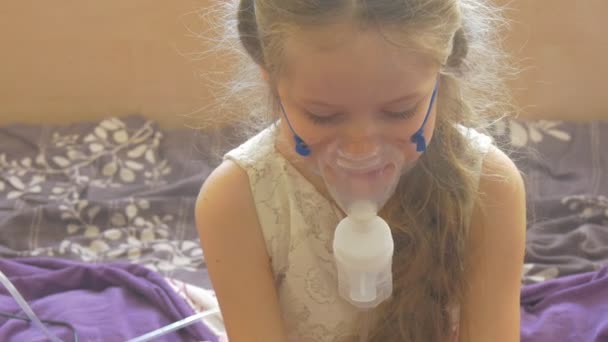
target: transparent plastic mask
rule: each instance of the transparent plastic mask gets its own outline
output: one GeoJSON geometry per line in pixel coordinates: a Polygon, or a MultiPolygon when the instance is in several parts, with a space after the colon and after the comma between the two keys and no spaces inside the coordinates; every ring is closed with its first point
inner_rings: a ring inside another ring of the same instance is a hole
{"type": "Polygon", "coordinates": [[[324,146],[316,148],[313,157],[316,164],[316,171],[323,179],[330,194],[343,211],[348,215],[357,215],[357,208],[354,204],[362,201],[368,203],[369,209],[375,214],[379,211],[394,192],[401,175],[406,171],[410,169],[414,162],[406,163],[403,152],[403,147],[382,138],[371,138],[367,143],[369,147],[366,152],[353,155],[343,148],[341,141],[335,141],[324,146]]]}

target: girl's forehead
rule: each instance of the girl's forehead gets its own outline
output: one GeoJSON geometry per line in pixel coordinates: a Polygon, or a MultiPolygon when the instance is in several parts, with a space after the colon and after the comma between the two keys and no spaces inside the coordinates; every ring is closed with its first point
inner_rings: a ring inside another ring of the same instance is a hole
{"type": "MultiPolygon", "coordinates": [[[[351,31],[349,35],[339,30],[332,36],[325,37],[317,31],[295,35],[285,43],[283,71],[279,78],[292,92],[308,96],[335,95],[339,98],[343,96],[372,95],[376,97],[383,95],[389,98],[432,88],[439,68],[433,60],[421,53],[393,44],[377,31],[371,29],[363,31],[351,31]],[[329,42],[336,42],[335,46],[328,47],[329,42]]],[[[333,34],[328,30],[327,35],[333,34]]]]}

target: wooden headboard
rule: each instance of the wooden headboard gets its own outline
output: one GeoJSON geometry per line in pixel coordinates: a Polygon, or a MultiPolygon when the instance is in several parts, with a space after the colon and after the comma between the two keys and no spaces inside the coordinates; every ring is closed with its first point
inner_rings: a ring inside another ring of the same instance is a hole
{"type": "MultiPolygon", "coordinates": [[[[209,100],[211,87],[198,76],[209,68],[209,62],[194,62],[181,54],[208,49],[201,41],[189,36],[186,27],[193,25],[202,30],[205,24],[192,12],[210,5],[211,1],[161,0],[49,1],[21,0],[6,2],[0,12],[0,122],[64,122],[135,113],[141,113],[166,124],[181,124],[180,116],[204,107],[209,100]]],[[[605,94],[604,83],[608,75],[608,26],[602,23],[608,10],[608,1],[600,0],[571,1],[559,0],[510,0],[513,29],[508,38],[509,49],[527,68],[513,85],[517,101],[527,118],[577,118],[608,117],[608,98],[605,94]]]]}

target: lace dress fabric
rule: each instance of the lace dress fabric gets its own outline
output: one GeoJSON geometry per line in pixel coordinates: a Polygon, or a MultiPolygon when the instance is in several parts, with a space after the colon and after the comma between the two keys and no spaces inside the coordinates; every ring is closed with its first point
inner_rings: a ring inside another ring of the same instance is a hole
{"type": "MultiPolygon", "coordinates": [[[[276,150],[275,143],[277,131],[276,126],[271,126],[235,149],[226,154],[225,158],[233,161],[247,172],[252,194],[274,274],[276,287],[285,325],[291,341],[306,342],[334,342],[359,341],[363,317],[358,310],[339,296],[337,286],[337,275],[332,252],[332,244],[334,229],[342,217],[340,211],[329,201],[276,150]]],[[[492,143],[490,138],[463,127],[464,132],[484,154],[492,143]]],[[[454,341],[458,340],[458,308],[453,308],[454,341]]]]}

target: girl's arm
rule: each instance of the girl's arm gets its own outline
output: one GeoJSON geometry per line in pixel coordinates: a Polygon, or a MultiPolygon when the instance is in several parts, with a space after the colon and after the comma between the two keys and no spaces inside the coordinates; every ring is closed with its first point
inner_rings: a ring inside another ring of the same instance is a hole
{"type": "Polygon", "coordinates": [[[283,342],[287,340],[282,323],[281,315],[270,262],[254,205],[247,175],[241,168],[231,161],[225,161],[206,180],[200,192],[196,205],[196,222],[211,280],[218,299],[230,342],[245,342],[252,341],[283,342]]]}
{"type": "Polygon", "coordinates": [[[484,163],[479,187],[482,206],[475,209],[473,214],[467,252],[466,278],[469,283],[462,309],[460,342],[512,342],[520,340],[520,286],[525,247],[526,216],[525,193],[522,178],[514,163],[503,153],[494,147],[487,155],[484,163]]]}

